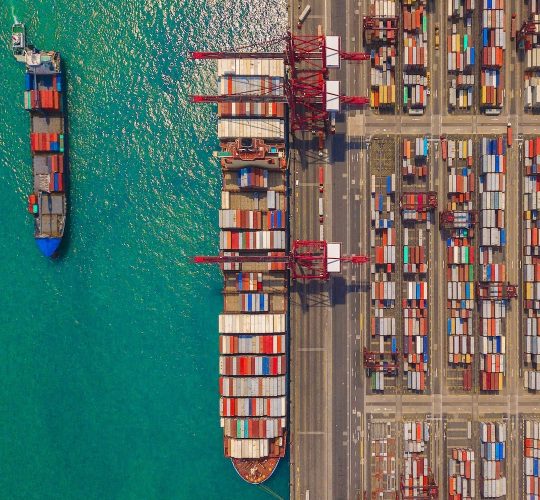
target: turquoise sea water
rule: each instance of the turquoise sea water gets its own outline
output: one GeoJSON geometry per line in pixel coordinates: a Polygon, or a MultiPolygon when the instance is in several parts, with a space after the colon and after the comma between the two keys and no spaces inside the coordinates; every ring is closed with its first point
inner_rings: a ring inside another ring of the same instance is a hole
{"type": "MultiPolygon", "coordinates": [[[[190,105],[185,95],[213,90],[211,66],[185,61],[189,48],[217,48],[277,36],[283,28],[281,0],[1,0],[0,5],[0,169],[0,499],[271,499],[269,492],[243,483],[223,455],[218,413],[217,371],[218,367],[217,319],[221,306],[221,278],[218,269],[191,265],[190,255],[217,252],[217,213],[220,182],[218,164],[209,157],[217,145],[212,107],[190,105]],[[42,257],[34,244],[30,217],[24,202],[31,186],[28,117],[23,110],[23,66],[12,60],[9,47],[13,16],[26,23],[29,37],[39,48],[60,50],[66,64],[69,94],[71,187],[69,229],[61,258],[52,262],[42,257]]],[[[288,467],[284,461],[267,486],[286,499],[288,488],[288,467]]]]}

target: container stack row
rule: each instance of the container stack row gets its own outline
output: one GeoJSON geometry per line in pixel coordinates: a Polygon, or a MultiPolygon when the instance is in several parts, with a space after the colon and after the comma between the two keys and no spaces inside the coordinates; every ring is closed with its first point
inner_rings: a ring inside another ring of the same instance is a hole
{"type": "Polygon", "coordinates": [[[506,359],[505,360],[505,334],[506,300],[501,291],[506,277],[504,264],[506,239],[505,217],[506,143],[501,136],[494,138],[483,137],[481,142],[480,189],[481,202],[480,207],[480,285],[481,291],[479,295],[480,300],[480,389],[484,391],[499,391],[503,388],[506,359]]]}
{"type": "Polygon", "coordinates": [[[447,0],[447,8],[449,32],[447,38],[447,69],[450,77],[448,98],[450,109],[471,110],[474,103],[475,73],[475,64],[476,54],[474,45],[473,22],[473,16],[475,5],[475,0],[447,0]]]}
{"type": "Polygon", "coordinates": [[[426,390],[426,375],[428,371],[429,355],[429,340],[428,336],[429,328],[428,305],[428,284],[425,278],[414,281],[404,281],[403,284],[406,295],[402,302],[404,335],[403,340],[404,369],[407,379],[407,389],[420,392],[426,390]]]}
{"type": "Polygon", "coordinates": [[[504,0],[482,0],[482,28],[481,37],[482,43],[481,66],[481,82],[480,103],[485,112],[491,114],[499,114],[503,105],[504,90],[503,71],[504,60],[506,45],[505,16],[505,4],[504,0]]]}
{"type": "Polygon", "coordinates": [[[429,455],[430,426],[428,422],[422,421],[409,421],[403,423],[404,432],[403,439],[403,449],[404,453],[403,458],[403,487],[404,485],[403,497],[410,498],[423,497],[425,494],[430,483],[431,469],[430,471],[429,455]]]}
{"type": "Polygon", "coordinates": [[[524,462],[523,466],[525,479],[525,492],[527,500],[538,500],[540,497],[540,422],[536,420],[524,420],[523,425],[524,438],[523,447],[524,462]]]}
{"type": "MultiPolygon", "coordinates": [[[[397,246],[395,218],[396,174],[380,175],[372,174],[371,179],[371,250],[372,254],[371,275],[371,350],[375,352],[381,362],[397,354],[396,295],[396,250],[397,246]]],[[[373,391],[385,391],[385,371],[375,370],[371,375],[371,385],[373,391]]]]}
{"type": "Polygon", "coordinates": [[[540,391],[540,215],[540,137],[529,138],[524,139],[523,148],[523,208],[524,212],[523,217],[523,258],[522,262],[523,276],[523,301],[524,313],[523,326],[524,340],[523,345],[524,349],[523,358],[525,367],[524,376],[524,387],[531,391],[540,391]]]}
{"type": "MultiPolygon", "coordinates": [[[[533,33],[528,35],[522,46],[524,50],[524,108],[527,110],[538,110],[540,107],[540,36],[533,33]]],[[[529,1],[529,20],[537,27],[540,23],[540,6],[539,2],[535,0],[529,1]]]]}
{"type": "Polygon", "coordinates": [[[480,428],[481,486],[482,498],[499,498],[503,497],[507,494],[505,465],[506,463],[506,444],[507,424],[503,422],[480,422],[480,428]]]}
{"type": "Polygon", "coordinates": [[[446,279],[447,283],[447,315],[448,361],[452,367],[464,367],[463,382],[463,390],[472,391],[472,379],[470,370],[475,352],[473,318],[475,307],[475,236],[473,221],[476,208],[475,189],[475,165],[472,139],[448,139],[443,144],[443,161],[446,155],[448,178],[448,190],[446,210],[450,215],[449,221],[445,224],[447,255],[446,279]]]}
{"type": "Polygon", "coordinates": [[[452,448],[451,453],[451,457],[448,462],[448,500],[471,500],[475,498],[476,479],[475,474],[475,452],[470,448],[452,448]]]}
{"type": "Polygon", "coordinates": [[[403,138],[402,139],[402,185],[407,187],[407,192],[403,193],[401,198],[402,230],[402,250],[403,272],[402,302],[401,306],[403,317],[403,349],[404,371],[407,389],[417,392],[425,391],[428,385],[426,380],[429,369],[429,325],[428,290],[429,234],[428,230],[429,212],[421,208],[427,203],[425,190],[428,184],[430,152],[428,139],[424,137],[403,138]]]}
{"type": "Polygon", "coordinates": [[[428,173],[428,163],[429,145],[427,137],[418,137],[413,139],[404,139],[403,142],[402,169],[401,167],[403,177],[426,177],[428,173]]]}
{"type": "MultiPolygon", "coordinates": [[[[224,307],[219,319],[219,366],[220,418],[223,431],[225,456],[237,459],[262,459],[282,457],[285,453],[287,413],[287,295],[288,279],[284,261],[270,263],[259,260],[269,255],[284,257],[288,246],[287,218],[285,137],[283,132],[283,109],[275,105],[251,105],[232,101],[218,107],[218,134],[221,140],[221,151],[216,154],[220,159],[222,174],[221,208],[218,219],[220,230],[220,255],[245,257],[245,261],[224,263],[222,268],[224,277],[224,307]]],[[[218,60],[218,92],[223,95],[246,94],[262,94],[283,95],[284,67],[282,60],[241,60],[218,60]]]]}
{"type": "Polygon", "coordinates": [[[372,494],[377,496],[373,498],[386,498],[390,495],[395,494],[397,487],[396,439],[392,432],[392,425],[388,422],[372,422],[370,428],[370,446],[371,468],[372,472],[371,479],[371,490],[372,494]]]}
{"type": "Polygon", "coordinates": [[[403,4],[402,18],[403,26],[403,108],[411,114],[422,114],[427,106],[428,86],[427,76],[428,60],[428,16],[426,0],[405,0],[403,4]]]}
{"type": "MultiPolygon", "coordinates": [[[[219,95],[231,96],[238,95],[271,95],[284,98],[284,80],[285,74],[283,62],[279,60],[245,60],[231,59],[229,60],[219,60],[217,66],[217,83],[219,95]]],[[[218,138],[223,139],[236,139],[240,137],[258,138],[270,140],[285,136],[284,107],[282,103],[277,104],[257,103],[243,103],[239,101],[235,102],[221,103],[218,108],[218,138]]]]}
{"type": "Polygon", "coordinates": [[[373,16],[372,20],[375,24],[369,32],[370,34],[369,44],[371,48],[371,78],[370,105],[372,109],[394,110],[396,103],[396,67],[397,63],[396,30],[391,27],[395,25],[396,7],[396,0],[371,0],[370,11],[373,16]]]}

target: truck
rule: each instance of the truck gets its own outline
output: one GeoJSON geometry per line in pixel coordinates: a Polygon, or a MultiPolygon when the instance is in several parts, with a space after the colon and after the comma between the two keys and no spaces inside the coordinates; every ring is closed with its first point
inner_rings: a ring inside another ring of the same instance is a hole
{"type": "Polygon", "coordinates": [[[513,137],[512,126],[510,122],[507,125],[507,146],[510,147],[512,146],[513,141],[513,137]]]}

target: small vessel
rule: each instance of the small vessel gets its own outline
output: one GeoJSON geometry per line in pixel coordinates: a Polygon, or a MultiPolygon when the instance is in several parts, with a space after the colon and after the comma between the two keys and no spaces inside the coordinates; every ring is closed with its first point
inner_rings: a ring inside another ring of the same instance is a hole
{"type": "Polygon", "coordinates": [[[30,141],[31,145],[33,181],[33,191],[28,197],[28,210],[34,218],[34,236],[37,245],[42,254],[48,257],[54,257],[60,245],[64,233],[67,211],[66,186],[67,163],[65,155],[66,133],[64,89],[65,85],[60,54],[54,51],[40,51],[26,44],[25,28],[23,24],[17,22],[12,29],[12,40],[13,53],[16,60],[24,63],[26,68],[25,74],[24,109],[30,113],[31,127],[30,141]]]}
{"type": "Polygon", "coordinates": [[[20,62],[24,62],[24,54],[26,47],[26,33],[24,24],[20,23],[15,23],[12,27],[12,51],[14,56],[16,60],[20,62]]]}

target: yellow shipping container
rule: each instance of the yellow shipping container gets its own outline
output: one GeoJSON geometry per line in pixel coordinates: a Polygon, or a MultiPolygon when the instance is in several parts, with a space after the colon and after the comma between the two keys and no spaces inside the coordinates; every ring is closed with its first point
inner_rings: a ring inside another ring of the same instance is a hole
{"type": "Polygon", "coordinates": [[[482,104],[486,104],[486,94],[487,94],[486,90],[486,86],[481,86],[481,102],[482,104]]]}
{"type": "Polygon", "coordinates": [[[375,92],[377,91],[371,90],[370,97],[370,106],[371,108],[375,108],[375,92]]]}
{"type": "Polygon", "coordinates": [[[534,298],[533,287],[533,283],[529,282],[528,282],[526,283],[525,284],[525,297],[527,300],[531,300],[534,298]]]}
{"type": "Polygon", "coordinates": [[[391,97],[390,102],[393,104],[395,104],[396,100],[396,88],[395,84],[393,85],[391,85],[391,97]]]}

